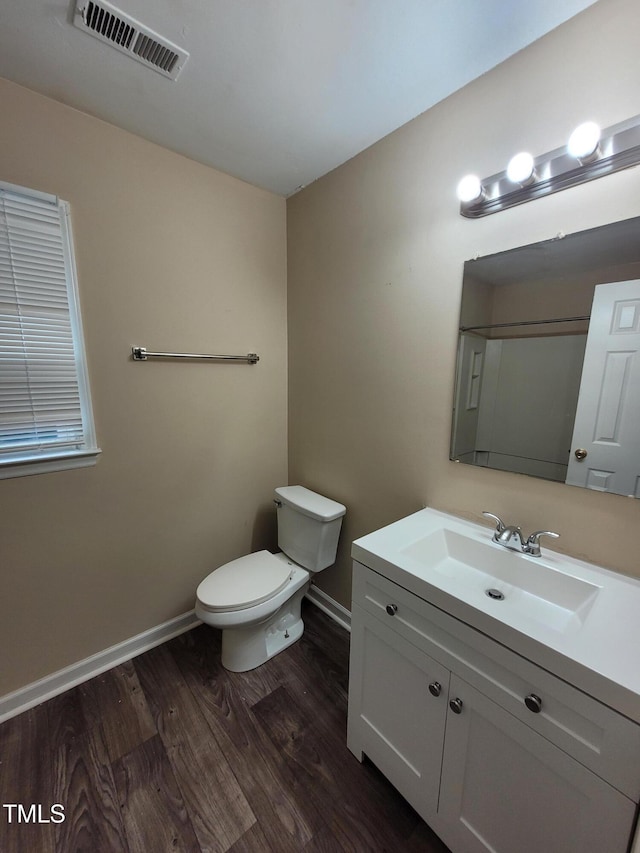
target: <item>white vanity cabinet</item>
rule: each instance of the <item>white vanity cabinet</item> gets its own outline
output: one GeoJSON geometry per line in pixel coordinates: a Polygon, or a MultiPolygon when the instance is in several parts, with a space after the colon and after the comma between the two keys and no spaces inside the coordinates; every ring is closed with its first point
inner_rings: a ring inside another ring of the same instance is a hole
{"type": "Polygon", "coordinates": [[[433,815],[437,809],[450,673],[447,669],[355,604],[352,613],[350,693],[349,698],[349,747],[361,761],[364,752],[421,815],[433,815]]]}
{"type": "Polygon", "coordinates": [[[455,853],[626,853],[632,838],[640,789],[640,726],[622,715],[378,573],[356,562],[354,566],[348,732],[348,747],[361,760],[366,754],[455,853]]]}

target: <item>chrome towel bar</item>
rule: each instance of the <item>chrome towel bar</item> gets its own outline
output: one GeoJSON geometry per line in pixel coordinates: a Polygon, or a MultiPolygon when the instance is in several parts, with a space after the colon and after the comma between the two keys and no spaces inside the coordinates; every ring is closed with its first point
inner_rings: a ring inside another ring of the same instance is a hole
{"type": "Polygon", "coordinates": [[[222,355],[206,354],[184,353],[158,352],[150,352],[145,347],[135,346],[132,349],[132,356],[134,361],[142,361],[151,358],[190,359],[203,360],[219,360],[242,361],[251,364],[256,364],[259,360],[259,356],[255,353],[249,353],[246,355],[222,355]]]}

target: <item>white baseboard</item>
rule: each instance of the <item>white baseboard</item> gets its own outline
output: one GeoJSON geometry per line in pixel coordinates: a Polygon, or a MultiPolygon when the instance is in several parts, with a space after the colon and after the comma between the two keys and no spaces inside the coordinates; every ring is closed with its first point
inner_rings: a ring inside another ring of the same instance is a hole
{"type": "MultiPolygon", "coordinates": [[[[164,623],[29,684],[13,692],[0,697],[0,723],[13,717],[96,676],[197,626],[200,622],[195,615],[193,610],[164,623]]],[[[312,585],[305,597],[347,631],[351,631],[351,613],[345,608],[316,586],[312,585]]]]}
{"type": "Polygon", "coordinates": [[[342,627],[349,632],[351,631],[351,612],[345,608],[319,588],[312,584],[307,592],[305,597],[330,617],[342,627]]]}
{"type": "Polygon", "coordinates": [[[25,711],[124,662],[189,630],[200,624],[194,612],[191,611],[93,655],[4,696],[0,697],[0,723],[25,711]]]}

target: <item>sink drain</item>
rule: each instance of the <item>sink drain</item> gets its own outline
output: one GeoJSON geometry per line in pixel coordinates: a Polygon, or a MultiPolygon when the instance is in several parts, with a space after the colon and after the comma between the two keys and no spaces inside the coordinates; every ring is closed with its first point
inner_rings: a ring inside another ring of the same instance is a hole
{"type": "Polygon", "coordinates": [[[495,600],[503,600],[505,597],[503,593],[499,590],[494,588],[490,588],[485,591],[485,593],[487,596],[495,600]]]}

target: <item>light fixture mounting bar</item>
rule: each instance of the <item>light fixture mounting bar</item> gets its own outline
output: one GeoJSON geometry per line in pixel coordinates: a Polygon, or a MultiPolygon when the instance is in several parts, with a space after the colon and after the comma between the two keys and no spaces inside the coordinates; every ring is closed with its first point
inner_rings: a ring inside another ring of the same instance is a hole
{"type": "Polygon", "coordinates": [[[460,215],[469,218],[480,218],[509,208],[592,180],[640,164],[640,115],[604,130],[601,136],[598,156],[588,162],[581,162],[569,154],[564,146],[534,159],[536,180],[525,186],[515,186],[508,178],[505,170],[481,181],[483,196],[471,202],[460,202],[460,215]]]}

